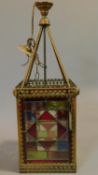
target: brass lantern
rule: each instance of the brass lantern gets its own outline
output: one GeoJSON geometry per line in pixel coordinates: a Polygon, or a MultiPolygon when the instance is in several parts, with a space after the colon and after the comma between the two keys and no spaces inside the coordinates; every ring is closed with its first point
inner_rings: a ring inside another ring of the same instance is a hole
{"type": "Polygon", "coordinates": [[[53,5],[52,3],[48,2],[36,2],[35,5],[40,11],[42,17],[39,24],[40,28],[37,38],[35,41],[31,38],[28,39],[26,46],[21,46],[20,48],[29,58],[28,67],[24,77],[23,81],[19,83],[16,87],[14,91],[14,95],[16,96],[17,106],[18,127],[19,141],[19,156],[20,172],[25,173],[55,173],[76,172],[76,97],[79,93],[79,90],[72,80],[68,78],[64,70],[64,68],[56,48],[50,29],[50,23],[47,17],[49,11],[53,5]],[[47,62],[46,55],[47,57],[46,48],[46,33],[48,34],[54,53],[62,75],[62,79],[47,79],[47,62]],[[39,73],[37,70],[35,79],[30,78],[33,66],[35,62],[37,62],[37,66],[42,64],[44,72],[44,78],[42,79],[39,78],[39,73]],[[43,33],[44,39],[44,64],[41,63],[37,53],[41,38],[43,33]]]}

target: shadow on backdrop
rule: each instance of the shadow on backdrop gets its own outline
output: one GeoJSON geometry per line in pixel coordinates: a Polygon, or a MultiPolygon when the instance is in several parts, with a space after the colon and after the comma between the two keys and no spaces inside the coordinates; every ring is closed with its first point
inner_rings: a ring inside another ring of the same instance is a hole
{"type": "Polygon", "coordinates": [[[7,141],[1,144],[0,145],[0,170],[8,171],[13,172],[19,172],[18,165],[18,143],[15,141],[7,141]]]}

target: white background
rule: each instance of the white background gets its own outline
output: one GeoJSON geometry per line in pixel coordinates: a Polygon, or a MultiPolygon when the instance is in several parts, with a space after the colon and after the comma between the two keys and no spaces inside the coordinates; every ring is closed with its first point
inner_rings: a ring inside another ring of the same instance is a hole
{"type": "MultiPolygon", "coordinates": [[[[77,135],[78,161],[78,170],[77,174],[82,175],[98,175],[98,86],[98,20],[98,0],[54,0],[54,6],[51,11],[49,15],[50,20],[52,25],[51,29],[56,42],[57,47],[61,56],[61,58],[65,68],[67,69],[68,76],[79,86],[81,90],[81,94],[78,98],[77,115],[77,135]]],[[[18,52],[17,47],[19,44],[26,43],[27,38],[30,36],[32,7],[34,0],[0,0],[0,174],[18,174],[18,162],[17,131],[17,123],[16,108],[15,99],[13,96],[12,92],[15,86],[23,79],[25,68],[20,65],[26,61],[26,57],[20,52],[18,52]]],[[[52,63],[50,51],[50,45],[47,50],[48,52],[48,59],[50,67],[50,71],[49,76],[59,76],[55,62],[52,63]]],[[[36,12],[35,25],[35,37],[38,30],[38,22],[40,18],[39,12],[36,12]]]]}

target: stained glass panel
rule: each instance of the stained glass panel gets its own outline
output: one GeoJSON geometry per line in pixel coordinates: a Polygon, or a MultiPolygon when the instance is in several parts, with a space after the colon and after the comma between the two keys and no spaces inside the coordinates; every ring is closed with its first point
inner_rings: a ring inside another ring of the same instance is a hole
{"type": "Polygon", "coordinates": [[[66,105],[65,101],[33,101],[25,100],[23,106],[24,104],[24,110],[23,114],[25,129],[25,143],[23,143],[27,146],[25,147],[26,159],[27,161],[48,160],[52,161],[55,160],[61,160],[65,162],[69,160],[70,159],[69,154],[70,156],[69,150],[70,152],[69,137],[69,131],[68,122],[69,124],[68,117],[69,119],[68,114],[69,115],[66,109],[66,105]]]}

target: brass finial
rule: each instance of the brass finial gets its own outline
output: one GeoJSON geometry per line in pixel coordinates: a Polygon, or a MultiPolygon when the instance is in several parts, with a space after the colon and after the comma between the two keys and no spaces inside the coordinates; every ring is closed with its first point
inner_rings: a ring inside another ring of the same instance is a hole
{"type": "Polygon", "coordinates": [[[53,5],[53,3],[49,2],[45,1],[47,2],[36,2],[36,6],[40,11],[42,16],[45,16],[43,17],[47,16],[49,11],[53,5]]]}

